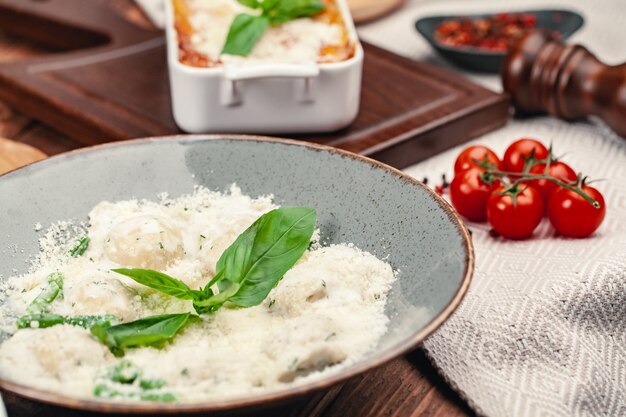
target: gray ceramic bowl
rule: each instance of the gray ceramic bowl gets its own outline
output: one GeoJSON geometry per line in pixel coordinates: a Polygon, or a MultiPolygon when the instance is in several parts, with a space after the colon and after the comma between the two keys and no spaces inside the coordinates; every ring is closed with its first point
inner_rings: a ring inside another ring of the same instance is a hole
{"type": "Polygon", "coordinates": [[[0,231],[0,277],[27,270],[27,259],[38,251],[35,223],[40,222],[44,227],[61,219],[85,219],[89,209],[102,200],[121,200],[135,197],[155,199],[159,192],[166,191],[173,196],[191,192],[196,184],[223,191],[235,181],[244,192],[254,196],[273,194],[278,203],[304,205],[316,207],[323,240],[330,242],[350,242],[380,257],[387,257],[393,267],[400,270],[399,278],[392,289],[386,312],[390,319],[389,329],[377,348],[363,361],[319,382],[256,396],[243,396],[238,399],[190,405],[162,404],[118,404],[79,400],[0,381],[0,387],[28,398],[72,408],[110,412],[143,413],[220,412],[225,410],[263,406],[274,401],[283,401],[326,388],[340,381],[380,365],[415,347],[448,318],[461,301],[469,285],[473,269],[473,250],[467,229],[447,203],[421,183],[388,166],[344,151],[294,141],[232,136],[174,136],[117,143],[63,154],[0,176],[0,231]]]}

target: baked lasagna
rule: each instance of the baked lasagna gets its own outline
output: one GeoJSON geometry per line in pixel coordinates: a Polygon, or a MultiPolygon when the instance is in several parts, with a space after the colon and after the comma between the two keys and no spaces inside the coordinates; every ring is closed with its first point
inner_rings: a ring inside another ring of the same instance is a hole
{"type": "Polygon", "coordinates": [[[328,63],[345,61],[353,56],[355,49],[355,43],[350,34],[336,0],[324,0],[325,9],[315,16],[295,19],[284,23],[270,26],[265,32],[247,56],[231,55],[222,52],[231,26],[236,16],[242,13],[253,15],[259,12],[243,5],[236,0],[171,0],[174,6],[175,26],[178,35],[179,59],[183,64],[195,67],[214,67],[226,64],[248,64],[268,62],[275,63],[298,63],[305,62],[328,63]]]}

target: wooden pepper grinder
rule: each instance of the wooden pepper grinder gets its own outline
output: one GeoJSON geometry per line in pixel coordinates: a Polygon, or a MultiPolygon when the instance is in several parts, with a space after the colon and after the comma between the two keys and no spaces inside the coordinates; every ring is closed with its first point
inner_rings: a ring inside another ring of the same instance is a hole
{"type": "Polygon", "coordinates": [[[547,113],[565,119],[570,120],[589,115],[595,115],[601,118],[620,136],[626,137],[626,63],[612,67],[601,62],[585,48],[579,45],[564,45],[547,32],[537,30],[529,33],[511,48],[505,60],[502,76],[504,90],[510,94],[515,108],[523,113],[547,113]]]}

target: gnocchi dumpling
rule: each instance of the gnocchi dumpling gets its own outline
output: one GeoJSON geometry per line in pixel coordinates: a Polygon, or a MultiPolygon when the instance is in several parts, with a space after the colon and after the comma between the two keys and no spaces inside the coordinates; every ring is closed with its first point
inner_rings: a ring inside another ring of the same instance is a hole
{"type": "Polygon", "coordinates": [[[64,383],[72,393],[86,396],[91,395],[91,385],[83,382],[94,379],[96,370],[110,362],[113,357],[106,347],[91,336],[89,332],[84,329],[67,325],[62,325],[41,329],[27,329],[19,331],[10,339],[0,346],[0,366],[3,371],[3,377],[44,389],[55,383],[64,383]]]}
{"type": "Polygon", "coordinates": [[[165,218],[157,216],[147,215],[131,218],[114,225],[106,237],[104,244],[104,252],[108,259],[124,267],[153,269],[158,270],[163,270],[183,257],[184,253],[183,240],[178,228],[165,218]]]}
{"type": "Polygon", "coordinates": [[[61,305],[70,311],[62,313],[69,315],[90,315],[111,314],[124,321],[132,321],[140,318],[134,306],[134,300],[135,294],[118,279],[103,275],[101,279],[76,281],[66,284],[64,288],[64,297],[61,305]]]}

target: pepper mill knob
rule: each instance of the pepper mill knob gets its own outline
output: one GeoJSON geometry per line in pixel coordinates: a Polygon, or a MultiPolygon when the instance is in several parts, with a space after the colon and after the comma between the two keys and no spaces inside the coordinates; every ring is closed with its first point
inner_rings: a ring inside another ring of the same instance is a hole
{"type": "Polygon", "coordinates": [[[579,45],[564,45],[547,32],[537,30],[527,34],[511,47],[504,63],[502,78],[504,90],[510,94],[515,108],[523,113],[547,113],[565,119],[570,120],[593,114],[604,120],[619,136],[626,137],[626,63],[614,67],[604,64],[585,48],[579,45]]]}

